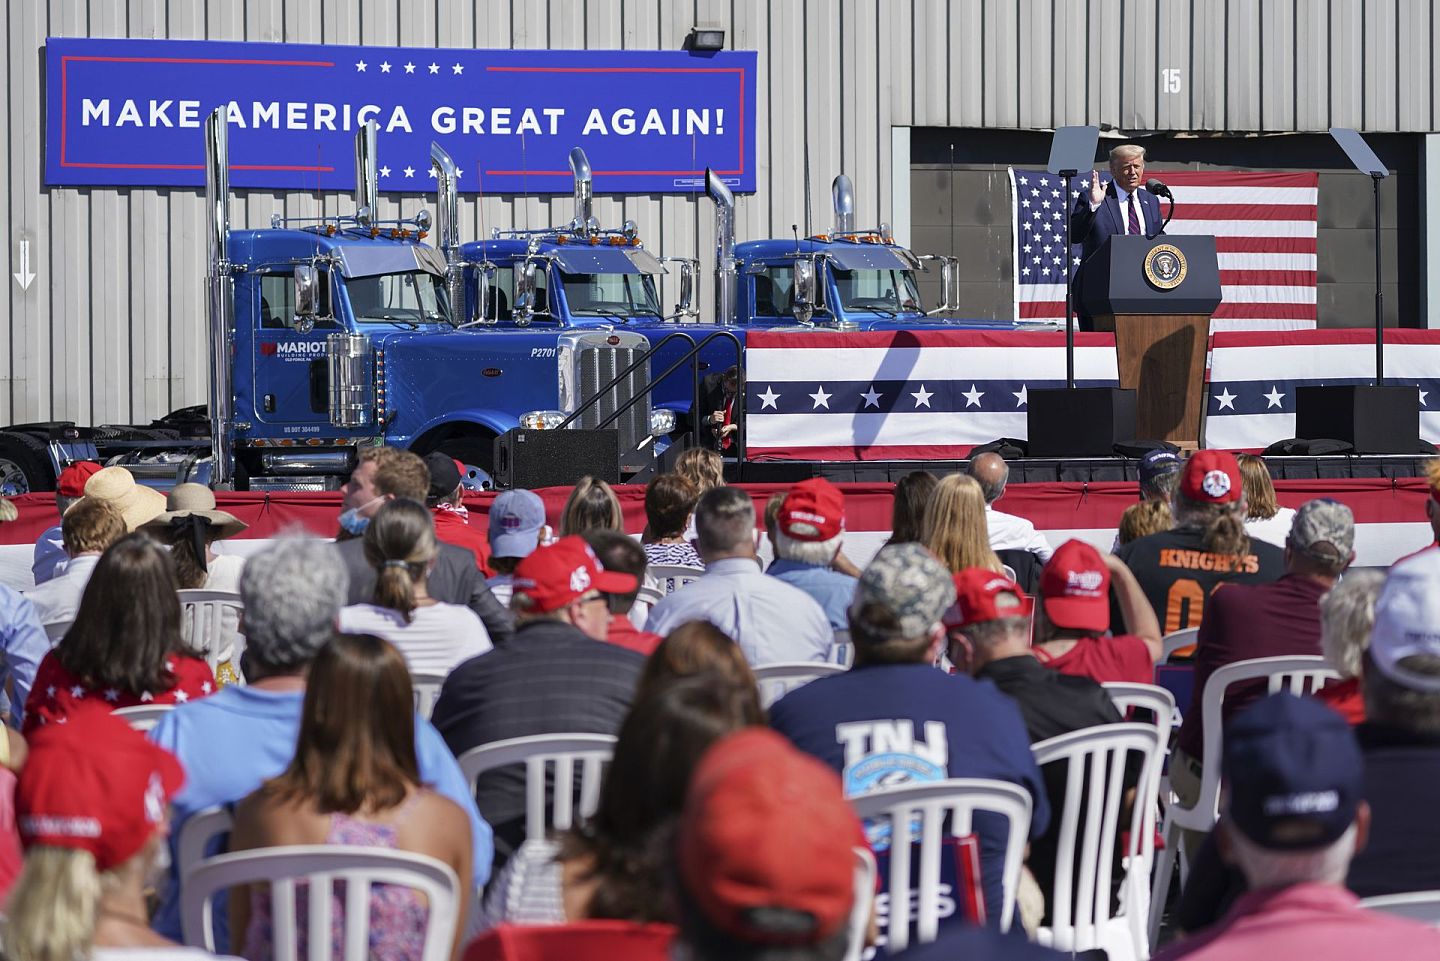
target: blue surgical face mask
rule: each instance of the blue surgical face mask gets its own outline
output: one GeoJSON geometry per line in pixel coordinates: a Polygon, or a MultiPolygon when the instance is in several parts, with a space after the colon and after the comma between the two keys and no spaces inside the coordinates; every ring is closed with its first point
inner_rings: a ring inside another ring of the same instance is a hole
{"type": "Polygon", "coordinates": [[[344,511],[338,516],[338,523],[345,532],[353,536],[359,536],[364,533],[370,522],[370,518],[361,513],[372,505],[384,499],[383,495],[374,499],[359,507],[351,508],[344,511]]]}

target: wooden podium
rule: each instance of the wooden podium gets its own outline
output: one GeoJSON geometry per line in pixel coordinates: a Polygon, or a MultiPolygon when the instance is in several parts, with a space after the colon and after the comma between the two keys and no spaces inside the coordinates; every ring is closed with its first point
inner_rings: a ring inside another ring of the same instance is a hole
{"type": "Polygon", "coordinates": [[[1188,450],[1197,447],[1203,404],[1203,387],[1210,315],[1221,299],[1218,265],[1212,236],[1165,236],[1113,235],[1083,264],[1080,300],[1098,330],[1115,332],[1120,387],[1137,390],[1136,438],[1166,440],[1188,450]]]}

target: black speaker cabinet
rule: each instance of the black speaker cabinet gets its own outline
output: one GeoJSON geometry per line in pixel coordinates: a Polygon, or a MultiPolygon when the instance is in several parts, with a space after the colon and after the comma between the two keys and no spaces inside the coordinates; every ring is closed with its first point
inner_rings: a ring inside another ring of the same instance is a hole
{"type": "Polygon", "coordinates": [[[1137,390],[1114,388],[1035,389],[1028,392],[1028,444],[1030,457],[1113,457],[1116,442],[1132,440],[1136,433],[1137,390]]]}
{"type": "Polygon", "coordinates": [[[1331,438],[1349,442],[1358,454],[1415,453],[1419,451],[1419,403],[1418,388],[1411,386],[1385,386],[1341,385],[1337,386],[1302,386],[1297,388],[1296,436],[1304,439],[1331,438]]]}
{"type": "Polygon", "coordinates": [[[620,482],[620,466],[618,432],[614,430],[565,429],[561,430],[531,430],[516,428],[495,439],[495,478],[498,487],[528,489],[573,485],[581,476],[590,475],[612,484],[620,482]]]}

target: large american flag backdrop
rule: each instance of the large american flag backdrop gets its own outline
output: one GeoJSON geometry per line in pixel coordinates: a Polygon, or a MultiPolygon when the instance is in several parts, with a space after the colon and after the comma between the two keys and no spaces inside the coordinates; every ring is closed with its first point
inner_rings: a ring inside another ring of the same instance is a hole
{"type": "MultiPolygon", "coordinates": [[[[1374,330],[1333,330],[1214,333],[1211,337],[1209,381],[1206,385],[1204,442],[1206,447],[1239,450],[1262,450],[1274,442],[1295,436],[1297,386],[1369,384],[1374,376],[1374,330]]],[[[1440,444],[1440,331],[1405,329],[1385,332],[1385,371],[1387,384],[1418,386],[1420,405],[1419,435],[1425,440],[1440,444]]]]}
{"type": "MultiPolygon", "coordinates": [[[[746,337],[746,453],[752,460],[894,460],[962,457],[976,446],[1003,437],[1026,438],[1029,390],[1065,386],[1065,337],[1061,332],[960,330],[840,332],[814,330],[799,332],[752,332],[746,337]]],[[[1076,334],[1075,367],[1078,386],[1116,386],[1119,382],[1113,335],[1100,333],[1076,334]]]]}
{"type": "MultiPolygon", "coordinates": [[[[1154,172],[1174,191],[1176,212],[1165,233],[1215,236],[1222,288],[1222,302],[1212,316],[1226,326],[1243,326],[1257,322],[1314,322],[1316,318],[1316,256],[1318,173],[1264,173],[1208,170],[1154,172]]],[[[1063,179],[1047,172],[1010,168],[1014,216],[1015,316],[1020,321],[1063,323],[1065,313],[1064,224],[1063,179]]],[[[1090,186],[1087,177],[1072,182],[1072,198],[1090,186]]],[[[1071,269],[1078,265],[1079,245],[1072,247],[1071,269]]],[[[1162,217],[1169,208],[1167,200],[1161,199],[1162,217]]]]}

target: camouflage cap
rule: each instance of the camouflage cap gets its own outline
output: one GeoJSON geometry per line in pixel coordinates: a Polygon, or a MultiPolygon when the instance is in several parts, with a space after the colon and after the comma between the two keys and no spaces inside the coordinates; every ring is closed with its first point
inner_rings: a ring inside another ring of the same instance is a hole
{"type": "Polygon", "coordinates": [[[914,542],[883,547],[862,574],[858,582],[850,611],[852,621],[874,639],[918,638],[926,635],[955,601],[956,591],[950,572],[924,547],[914,542]],[[888,612],[890,616],[877,619],[873,616],[876,606],[888,612]]]}
{"type": "Polygon", "coordinates": [[[1321,560],[1348,560],[1352,554],[1354,539],[1354,520],[1352,511],[1345,505],[1332,499],[1323,498],[1308,501],[1296,512],[1289,536],[1289,543],[1294,549],[1321,560]]]}

